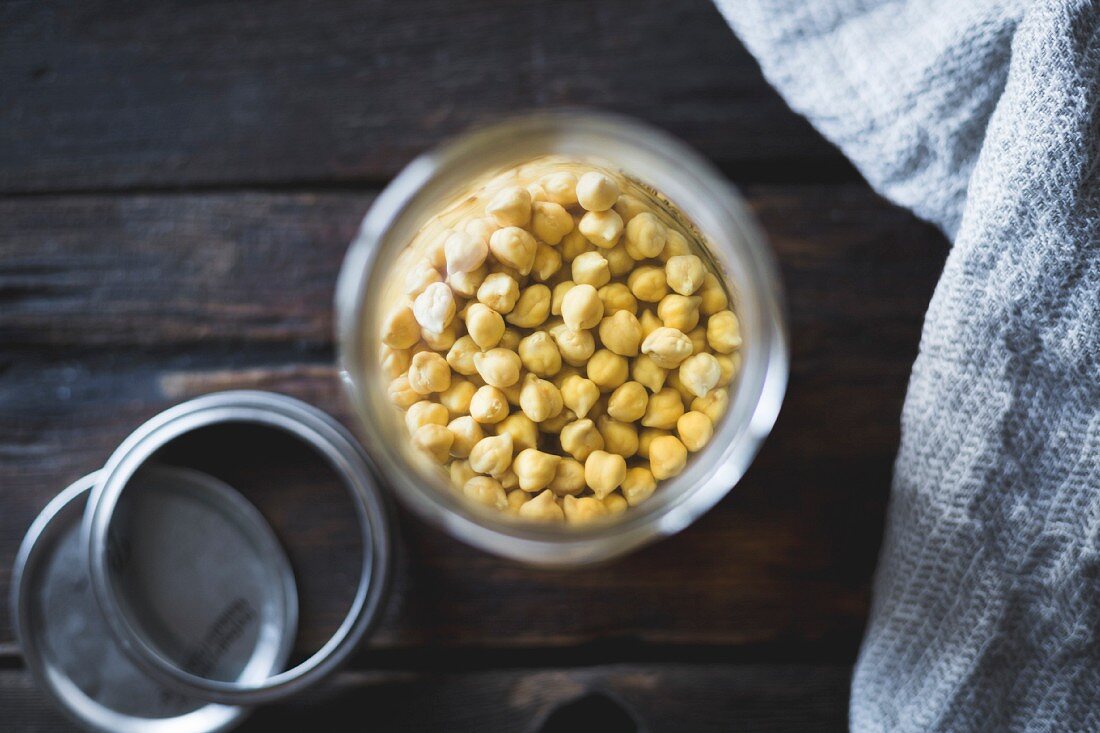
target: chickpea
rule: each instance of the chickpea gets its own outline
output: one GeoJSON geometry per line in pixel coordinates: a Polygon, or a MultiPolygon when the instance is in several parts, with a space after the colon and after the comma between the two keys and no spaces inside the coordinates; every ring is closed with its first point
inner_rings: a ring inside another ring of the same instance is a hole
{"type": "Polygon", "coordinates": [[[429,331],[422,331],[422,339],[428,348],[435,351],[445,351],[451,348],[456,341],[457,333],[456,323],[453,320],[441,333],[433,333],[429,331]]]}
{"type": "Polygon", "coordinates": [[[662,222],[652,212],[642,212],[633,217],[627,224],[625,229],[626,245],[627,251],[634,260],[639,260],[656,257],[661,254],[668,240],[668,230],[662,222]]]}
{"type": "Polygon", "coordinates": [[[452,485],[454,488],[463,487],[468,480],[478,475],[470,466],[468,460],[455,460],[450,463],[448,470],[452,485]]]}
{"type": "Polygon", "coordinates": [[[610,274],[607,261],[598,251],[591,251],[577,256],[571,263],[572,279],[578,284],[586,284],[596,288],[603,286],[610,281],[610,274]]]}
{"type": "Polygon", "coordinates": [[[506,317],[507,321],[513,325],[523,328],[535,328],[544,322],[549,315],[551,302],[551,291],[546,285],[536,284],[530,286],[523,290],[515,307],[506,317]]]}
{"type": "Polygon", "coordinates": [[[591,333],[583,330],[579,331],[570,330],[567,326],[563,325],[559,328],[554,328],[549,331],[554,339],[564,362],[575,367],[584,366],[593,355],[595,351],[595,340],[591,333]]]}
{"type": "Polygon", "coordinates": [[[608,262],[608,268],[612,277],[623,277],[628,275],[634,268],[636,263],[626,250],[625,244],[621,242],[610,249],[602,250],[603,255],[608,262]]]}
{"type": "Polygon", "coordinates": [[[725,291],[717,277],[711,273],[707,273],[704,277],[703,284],[699,293],[702,299],[700,311],[707,316],[711,316],[728,308],[728,298],[725,291]]]}
{"type": "Polygon", "coordinates": [[[537,243],[533,236],[525,230],[515,226],[506,226],[492,234],[489,244],[490,251],[498,262],[508,267],[513,268],[521,275],[526,275],[530,272],[533,265],[537,247],[537,243]]]}
{"type": "Polygon", "coordinates": [[[585,481],[598,499],[602,499],[616,489],[626,477],[626,462],[623,456],[614,454],[601,450],[594,450],[585,461],[585,481]]]}
{"type": "Polygon", "coordinates": [[[526,185],[526,189],[532,197],[532,202],[548,202],[549,200],[547,193],[540,183],[536,182],[533,182],[526,185]]]}
{"type": "Polygon", "coordinates": [[[469,415],[456,418],[448,423],[447,427],[454,437],[450,450],[450,455],[455,457],[462,458],[468,457],[474,445],[484,438],[484,431],[480,424],[469,415]]]}
{"type": "Polygon", "coordinates": [[[540,378],[532,374],[527,374],[520,395],[520,406],[524,414],[536,423],[552,418],[559,414],[563,407],[562,395],[556,386],[551,382],[540,378]]]}
{"type": "Polygon", "coordinates": [[[526,189],[516,186],[512,186],[501,190],[494,196],[486,207],[486,213],[501,227],[519,227],[526,226],[531,219],[532,199],[531,195],[526,189]]]}
{"type": "Polygon", "coordinates": [[[530,372],[541,377],[553,376],[561,369],[562,361],[560,353],[556,344],[550,334],[545,331],[536,331],[521,340],[518,346],[518,353],[523,364],[530,372]]]}
{"type": "Polygon", "coordinates": [[[490,237],[499,227],[491,217],[480,217],[468,220],[463,227],[463,231],[476,237],[488,244],[490,237]]]}
{"type": "Polygon", "coordinates": [[[612,393],[609,399],[607,409],[609,415],[613,418],[622,422],[631,423],[639,420],[645,415],[649,400],[649,396],[644,386],[636,381],[628,381],[623,384],[612,393]]]}
{"type": "Polygon", "coordinates": [[[659,302],[657,312],[658,316],[665,326],[687,333],[696,327],[699,322],[699,305],[702,298],[691,296],[685,296],[674,293],[668,295],[659,302]]]}
{"type": "Polygon", "coordinates": [[[607,175],[594,171],[590,171],[585,173],[580,177],[575,190],[579,204],[588,211],[606,211],[614,205],[619,197],[619,187],[616,181],[607,175]]]}
{"type": "Polygon", "coordinates": [[[594,450],[601,450],[604,446],[603,438],[592,420],[586,418],[577,420],[563,427],[560,434],[560,442],[562,449],[574,457],[577,461],[585,462],[594,450]]]}
{"type": "Polygon", "coordinates": [[[680,372],[677,368],[676,370],[670,370],[666,379],[666,387],[674,389],[680,395],[681,399],[685,404],[688,404],[697,397],[685,386],[680,377],[680,372]]]}
{"type": "Polygon", "coordinates": [[[503,315],[511,312],[518,300],[520,291],[518,283],[506,273],[495,272],[488,275],[479,287],[476,294],[477,300],[503,315]]]}
{"type": "Polygon", "coordinates": [[[595,251],[595,247],[583,234],[580,230],[579,221],[575,223],[575,228],[563,238],[560,247],[563,261],[571,263],[576,257],[586,252],[595,251]]]}
{"type": "Polygon", "coordinates": [[[649,447],[654,439],[667,435],[672,435],[671,431],[652,428],[643,428],[639,434],[639,442],[638,455],[648,459],[649,455],[649,447]]]}
{"type": "Polygon", "coordinates": [[[586,486],[584,476],[584,465],[580,462],[571,458],[562,458],[557,464],[554,479],[548,484],[548,488],[558,496],[575,495],[582,493],[586,486]]]}
{"type": "Polygon", "coordinates": [[[625,458],[629,458],[635,455],[638,449],[639,439],[637,430],[633,423],[619,421],[607,416],[602,416],[597,421],[597,427],[604,441],[604,448],[607,452],[619,455],[625,458]]]}
{"type": "Polygon", "coordinates": [[[629,469],[620,489],[627,503],[632,507],[640,504],[650,497],[656,490],[656,481],[650,470],[645,467],[635,467],[629,469]]]}
{"type": "Polygon", "coordinates": [[[578,226],[581,232],[588,241],[603,249],[610,249],[617,244],[624,230],[624,225],[620,216],[612,210],[606,211],[589,211],[582,217],[578,226]]]}
{"type": "Polygon", "coordinates": [[[470,405],[477,388],[474,384],[467,380],[459,378],[452,378],[451,386],[439,394],[439,402],[447,409],[450,415],[469,415],[470,405]]]}
{"type": "Polygon", "coordinates": [[[513,470],[510,468],[498,477],[498,478],[503,488],[507,491],[518,489],[519,483],[518,477],[513,470]]]}
{"type": "Polygon", "coordinates": [[[564,404],[580,418],[584,418],[592,407],[598,400],[600,396],[600,390],[594,382],[578,375],[574,375],[567,378],[562,384],[561,391],[564,404]]]}
{"type": "Polygon", "coordinates": [[[670,435],[655,438],[649,446],[650,471],[657,480],[663,480],[677,475],[685,468],[687,457],[687,450],[683,443],[676,437],[670,435]]]}
{"type": "Polygon", "coordinates": [[[444,283],[433,283],[426,288],[414,301],[412,309],[415,319],[424,330],[438,333],[444,330],[454,317],[456,310],[456,305],[451,288],[444,283]]]}
{"type": "Polygon", "coordinates": [[[613,492],[603,498],[603,503],[611,516],[621,514],[627,510],[629,506],[624,497],[619,492],[613,492]]]}
{"type": "Polygon", "coordinates": [[[680,395],[674,388],[666,387],[650,396],[645,414],[641,421],[643,426],[670,430],[674,428],[678,419],[684,412],[684,405],[680,395]]]}
{"type": "Polygon", "coordinates": [[[639,316],[639,322],[642,327],[642,333],[643,341],[654,331],[664,326],[660,320],[652,310],[647,308],[643,310],[639,316]]]}
{"type": "Polygon", "coordinates": [[[690,406],[691,410],[702,412],[710,418],[713,424],[717,425],[720,419],[728,407],[729,401],[729,395],[727,389],[714,389],[705,397],[698,398],[693,400],[690,406]]]}
{"type": "Polygon", "coordinates": [[[717,359],[713,355],[706,353],[700,353],[690,357],[683,362],[679,369],[679,378],[693,397],[704,397],[717,385],[722,373],[721,367],[717,359]]]}
{"type": "Polygon", "coordinates": [[[566,207],[574,205],[578,203],[576,190],[578,179],[573,173],[565,171],[548,174],[538,180],[547,196],[547,200],[566,207]]]}
{"type": "Polygon", "coordinates": [[[447,427],[431,423],[420,426],[412,435],[411,442],[414,447],[430,456],[434,460],[439,463],[444,463],[449,457],[449,453],[455,437],[447,427]]]}
{"type": "Polygon", "coordinates": [[[522,412],[511,413],[496,425],[496,435],[511,434],[514,450],[521,450],[538,448],[539,425],[529,418],[522,412]]]}
{"type": "Polygon", "coordinates": [[[509,410],[509,404],[507,398],[501,390],[493,386],[485,385],[476,390],[471,400],[469,409],[471,417],[478,422],[484,424],[495,424],[500,422],[508,416],[509,410]]]}
{"type": "Polygon", "coordinates": [[[502,435],[485,437],[474,446],[470,453],[469,461],[472,469],[481,474],[487,474],[497,477],[501,476],[510,468],[512,461],[513,447],[511,435],[506,433],[502,435]]]}
{"type": "Polygon", "coordinates": [[[590,329],[598,324],[603,314],[603,305],[598,295],[596,288],[589,284],[579,284],[567,291],[562,304],[562,316],[567,327],[573,331],[580,331],[590,329]]]}
{"type": "Polygon", "coordinates": [[[473,355],[473,359],[476,370],[483,380],[489,385],[500,388],[510,387],[519,381],[522,366],[520,358],[515,352],[498,347],[483,353],[479,352],[473,355]]]}
{"type": "Polygon", "coordinates": [[[530,498],[528,494],[517,488],[507,492],[506,496],[508,505],[508,512],[514,515],[518,515],[519,509],[530,498]]]}
{"type": "Polygon", "coordinates": [[[709,348],[706,337],[706,327],[700,325],[688,332],[686,334],[692,343],[692,354],[700,354],[709,350],[709,348]]]}
{"type": "Polygon", "coordinates": [[[545,490],[519,507],[518,513],[520,517],[528,520],[546,522],[564,522],[564,512],[557,504],[553,491],[545,490]]]}
{"type": "Polygon", "coordinates": [[[417,354],[412,358],[408,374],[408,381],[410,388],[422,395],[434,392],[441,392],[449,388],[451,379],[451,370],[445,359],[435,352],[425,351],[417,354]]]}
{"type": "Polygon", "coordinates": [[[563,408],[557,416],[548,419],[538,424],[538,428],[541,432],[553,434],[559,434],[564,426],[576,420],[577,416],[573,411],[567,408],[563,408]]]}
{"type": "Polygon", "coordinates": [[[672,256],[665,264],[666,280],[669,286],[677,293],[684,296],[691,296],[702,286],[706,271],[702,261],[697,255],[688,254],[672,256]]]}
{"type": "Polygon", "coordinates": [[[621,217],[626,224],[640,213],[647,212],[648,208],[642,200],[630,194],[622,194],[616,202],[613,208],[621,217]]]}
{"type": "Polygon", "coordinates": [[[611,351],[622,356],[637,356],[642,338],[642,330],[639,321],[630,311],[620,310],[605,318],[600,322],[599,329],[600,340],[605,347],[611,351]]]}
{"type": "Polygon", "coordinates": [[[663,387],[667,374],[667,370],[658,366],[649,355],[642,354],[635,359],[631,367],[631,378],[644,386],[651,392],[657,392],[663,387]]]}
{"type": "Polygon", "coordinates": [[[709,441],[713,435],[713,425],[710,419],[703,412],[691,411],[681,416],[677,421],[676,430],[681,442],[690,452],[696,452],[702,449],[709,441]]]}
{"type": "Polygon", "coordinates": [[[537,238],[550,245],[556,245],[560,243],[564,236],[574,228],[574,223],[572,217],[562,205],[550,202],[535,202],[532,208],[531,230],[537,238]]]}
{"type": "Polygon", "coordinates": [[[518,380],[517,383],[508,387],[500,388],[505,397],[507,402],[513,407],[519,407],[520,403],[520,398],[523,384],[518,380]]]}
{"type": "Polygon", "coordinates": [[[410,433],[414,433],[421,426],[427,424],[447,425],[449,417],[448,411],[443,405],[426,400],[422,400],[409,407],[405,415],[406,425],[410,433]]]}
{"type": "Polygon", "coordinates": [[[629,289],[638,300],[646,302],[658,302],[667,295],[668,290],[665,272],[663,268],[652,266],[643,266],[634,269],[630,274],[627,281],[629,289]]]}
{"type": "Polygon", "coordinates": [[[624,283],[614,282],[597,289],[598,294],[604,306],[604,312],[608,317],[619,311],[625,311],[633,315],[637,312],[637,300],[624,283]]]}
{"type": "Polygon", "coordinates": [[[480,238],[464,231],[458,231],[451,234],[445,241],[444,247],[448,275],[463,272],[472,272],[482,266],[488,255],[488,244],[480,238]]]}
{"type": "Polygon", "coordinates": [[[531,272],[531,277],[540,282],[544,282],[550,279],[562,269],[562,258],[559,252],[551,246],[541,243],[537,244],[535,256],[531,272]]]}
{"type": "Polygon", "coordinates": [[[595,352],[587,364],[587,376],[592,381],[603,391],[612,391],[627,380],[629,369],[627,359],[607,349],[602,349],[595,352]]]}
{"type": "Polygon", "coordinates": [[[420,339],[420,326],[413,311],[409,306],[405,305],[390,313],[383,325],[381,338],[384,344],[396,349],[409,349],[420,339]]]}
{"type": "Polygon", "coordinates": [[[570,524],[582,525],[596,522],[607,517],[610,513],[607,507],[599,499],[592,497],[577,498],[573,496],[565,496],[563,503],[563,510],[566,522],[570,524]]]}
{"type": "Polygon", "coordinates": [[[719,387],[727,387],[740,370],[741,362],[741,357],[739,353],[735,353],[731,355],[720,355],[716,356],[721,372],[720,377],[716,385],[719,387]]]}
{"type": "Polygon", "coordinates": [[[692,352],[692,342],[684,333],[674,328],[666,327],[660,327],[652,332],[644,340],[641,347],[642,352],[650,357],[656,365],[666,369],[677,368],[692,352]]]}
{"type": "Polygon", "coordinates": [[[391,380],[396,377],[407,372],[409,366],[411,361],[411,353],[405,349],[395,349],[384,344],[381,347],[381,366],[383,374],[391,380]]]}
{"type": "Polygon", "coordinates": [[[520,332],[512,328],[506,327],[504,332],[498,344],[498,348],[503,348],[518,353],[518,348],[522,338],[520,332]]]}
{"type": "Polygon", "coordinates": [[[519,489],[529,493],[535,493],[547,487],[555,477],[557,466],[561,459],[558,455],[542,452],[532,448],[528,448],[520,452],[514,459],[513,468],[519,479],[519,489]]]}
{"type": "Polygon", "coordinates": [[[407,272],[405,278],[405,293],[409,296],[414,298],[422,292],[429,285],[436,282],[441,282],[443,278],[426,258],[422,257],[407,272]]]}
{"type": "Polygon", "coordinates": [[[551,310],[551,314],[555,316],[561,316],[565,295],[577,284],[571,280],[565,280],[555,285],[552,291],[551,310]]]}
{"type": "Polygon", "coordinates": [[[423,254],[429,261],[431,265],[442,272],[446,270],[445,242],[452,232],[449,228],[434,236],[431,243],[425,247],[423,254]]]}
{"type": "Polygon", "coordinates": [[[487,506],[499,510],[506,510],[509,506],[509,502],[502,485],[498,480],[484,476],[475,476],[465,483],[462,490],[465,497],[478,504],[487,506]]]}
{"type": "Polygon", "coordinates": [[[712,349],[723,354],[728,354],[740,347],[742,342],[740,334],[739,322],[733,311],[725,310],[710,316],[707,323],[707,339],[712,349]]]}
{"type": "Polygon", "coordinates": [[[670,227],[667,229],[668,237],[664,250],[660,253],[659,258],[666,263],[674,257],[679,256],[692,255],[692,248],[687,238],[680,231],[670,227]]]}
{"type": "Polygon", "coordinates": [[[407,409],[423,398],[421,394],[411,388],[409,383],[407,373],[393,379],[388,388],[388,395],[391,401],[397,406],[402,409],[407,409]]]}
{"type": "Polygon", "coordinates": [[[480,353],[480,348],[468,334],[458,338],[449,350],[445,360],[455,372],[469,377],[477,372],[474,362],[474,355],[480,353]]]}
{"type": "Polygon", "coordinates": [[[503,317],[497,312],[483,303],[477,302],[470,305],[467,310],[466,321],[466,326],[470,336],[479,347],[483,350],[491,349],[497,345],[504,333],[505,325],[503,317]]]}

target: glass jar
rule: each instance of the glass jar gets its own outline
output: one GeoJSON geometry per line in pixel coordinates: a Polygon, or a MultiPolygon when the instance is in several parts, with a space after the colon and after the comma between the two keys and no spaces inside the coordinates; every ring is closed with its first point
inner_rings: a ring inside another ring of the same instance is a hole
{"type": "Polygon", "coordinates": [[[671,136],[627,118],[587,112],[539,112],[466,133],[413,160],[375,200],[347,254],[336,292],[336,321],[341,377],[360,424],[363,443],[397,497],[416,512],[471,545],[533,565],[570,566],[607,560],[685,528],[722,498],[739,481],[775,421],[787,383],[788,350],[781,288],[771,252],[741,197],[705,159],[671,136]],[[742,330],[741,371],[730,388],[730,405],[705,449],[691,456],[683,473],[662,482],[654,495],[613,522],[589,526],[543,525],[482,513],[448,488],[446,476],[415,458],[402,419],[387,396],[388,381],[380,370],[381,323],[395,300],[394,279],[403,253],[424,225],[491,178],[545,156],[559,156],[619,173],[650,195],[651,202],[677,214],[705,245],[707,258],[725,282],[742,330]]]}

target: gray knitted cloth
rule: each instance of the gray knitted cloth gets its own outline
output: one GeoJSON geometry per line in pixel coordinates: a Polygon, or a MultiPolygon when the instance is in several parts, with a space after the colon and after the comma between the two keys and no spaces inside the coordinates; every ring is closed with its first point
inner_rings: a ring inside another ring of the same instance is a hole
{"type": "Polygon", "coordinates": [[[886,535],[875,583],[873,609],[853,679],[850,720],[855,731],[1100,731],[1100,176],[1100,0],[717,0],[719,7],[787,101],[851,157],[868,181],[884,195],[940,226],[954,244],[929,309],[906,400],[886,535]]]}

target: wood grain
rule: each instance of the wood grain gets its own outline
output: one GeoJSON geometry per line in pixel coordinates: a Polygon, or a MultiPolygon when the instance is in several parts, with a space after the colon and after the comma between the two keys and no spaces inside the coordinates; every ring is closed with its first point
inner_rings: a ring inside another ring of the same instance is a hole
{"type": "MultiPolygon", "coordinates": [[[[788,289],[794,358],[791,385],[777,428],[740,487],[685,533],[613,564],[574,573],[537,572],[479,553],[402,514],[401,566],[389,608],[360,662],[400,650],[595,648],[596,657],[644,656],[647,645],[662,645],[689,657],[700,648],[735,650],[767,646],[796,660],[852,661],[863,623],[898,429],[898,415],[924,311],[946,247],[937,232],[871,195],[862,185],[842,186],[753,186],[746,193],[775,245],[788,289]]],[[[339,260],[370,197],[344,193],[252,193],[107,197],[47,196],[0,203],[0,485],[4,486],[4,511],[0,513],[0,595],[5,589],[15,548],[36,512],[66,483],[100,466],[119,441],[140,422],[175,402],[214,389],[253,386],[297,395],[350,422],[331,370],[331,290],[339,260]]],[[[303,556],[326,557],[341,534],[320,521],[283,528],[287,538],[303,543],[303,556]]],[[[301,637],[300,650],[313,646],[342,611],[331,593],[301,637]]],[[[0,606],[0,643],[12,649],[7,606],[0,606]]]]}
{"type": "Polygon", "coordinates": [[[854,176],[844,159],[772,91],[709,0],[632,0],[515,2],[499,0],[392,2],[388,0],[274,0],[252,3],[112,2],[108,0],[11,0],[0,8],[0,191],[25,192],[381,182],[443,136],[476,124],[537,107],[586,106],[638,116],[683,137],[730,171],[760,179],[806,180],[824,170],[854,176]]]}

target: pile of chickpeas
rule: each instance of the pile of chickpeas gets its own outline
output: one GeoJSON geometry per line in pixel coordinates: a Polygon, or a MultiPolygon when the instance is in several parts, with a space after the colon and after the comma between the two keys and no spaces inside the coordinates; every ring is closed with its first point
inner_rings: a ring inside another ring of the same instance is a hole
{"type": "Polygon", "coordinates": [[[604,171],[559,165],[548,171],[517,170],[505,183],[468,197],[462,215],[412,249],[402,272],[404,301],[385,317],[382,332],[382,369],[390,380],[389,397],[403,412],[413,446],[447,469],[455,490],[474,502],[526,520],[578,524],[608,519],[648,500],[661,482],[682,472],[691,453],[705,448],[729,402],[728,386],[739,369],[740,328],[723,284],[669,213],[624,190],[632,184],[604,171]]]}

